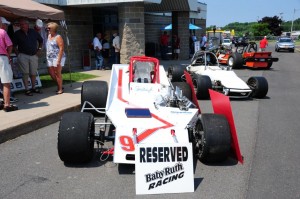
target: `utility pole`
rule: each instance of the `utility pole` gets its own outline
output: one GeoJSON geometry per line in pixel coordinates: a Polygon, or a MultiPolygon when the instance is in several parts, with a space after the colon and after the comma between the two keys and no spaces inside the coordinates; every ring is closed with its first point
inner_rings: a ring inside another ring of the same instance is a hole
{"type": "Polygon", "coordinates": [[[300,9],[295,9],[294,7],[293,17],[291,27],[291,33],[292,35],[293,27],[293,26],[295,14],[296,11],[300,9]]]}

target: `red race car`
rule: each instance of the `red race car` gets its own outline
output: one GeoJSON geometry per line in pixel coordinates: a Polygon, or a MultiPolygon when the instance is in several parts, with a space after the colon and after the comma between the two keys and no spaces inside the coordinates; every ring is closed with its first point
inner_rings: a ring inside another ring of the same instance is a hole
{"type": "Polygon", "coordinates": [[[250,42],[243,45],[237,45],[235,51],[232,51],[232,49],[223,47],[223,46],[219,48],[216,54],[217,54],[218,60],[220,64],[225,64],[234,69],[240,68],[244,66],[251,68],[263,68],[270,69],[274,61],[275,62],[276,62],[280,59],[276,58],[273,58],[271,55],[272,52],[258,52],[257,49],[257,44],[254,42],[250,42]]]}

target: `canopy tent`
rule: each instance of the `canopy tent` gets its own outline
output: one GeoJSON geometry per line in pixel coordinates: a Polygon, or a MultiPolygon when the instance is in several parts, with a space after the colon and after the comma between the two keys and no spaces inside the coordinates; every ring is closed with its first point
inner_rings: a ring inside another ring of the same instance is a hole
{"type": "Polygon", "coordinates": [[[39,3],[31,0],[1,0],[0,3],[0,15],[9,19],[21,17],[25,17],[33,19],[38,19],[36,18],[47,20],[45,19],[58,20],[63,20],[64,18],[64,12],[60,10],[39,3]]]}
{"type": "MultiPolygon", "coordinates": [[[[202,28],[190,23],[189,25],[189,29],[192,30],[198,30],[202,29],[202,28]]],[[[172,28],[172,24],[169,24],[169,25],[161,29],[164,30],[171,30],[172,28]]]]}

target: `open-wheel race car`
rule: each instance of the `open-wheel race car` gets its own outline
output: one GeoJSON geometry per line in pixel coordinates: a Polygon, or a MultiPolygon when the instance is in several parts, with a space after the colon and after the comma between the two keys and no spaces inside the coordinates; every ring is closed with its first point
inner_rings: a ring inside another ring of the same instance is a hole
{"type": "Polygon", "coordinates": [[[192,59],[191,64],[186,67],[178,66],[170,66],[168,69],[168,76],[172,81],[185,81],[185,75],[184,71],[186,71],[191,75],[196,95],[198,99],[205,99],[209,98],[209,90],[211,89],[219,92],[231,98],[263,98],[267,95],[268,89],[268,83],[265,77],[259,76],[254,76],[249,78],[246,82],[237,76],[237,75],[232,69],[232,67],[224,65],[220,65],[217,56],[213,52],[209,51],[199,51],[194,54],[192,59]]]}
{"type": "Polygon", "coordinates": [[[238,45],[236,46],[236,50],[234,51],[225,47],[221,47],[216,53],[217,56],[220,64],[228,65],[234,69],[242,68],[244,66],[251,68],[270,69],[274,61],[275,62],[276,62],[280,59],[272,57],[272,52],[258,52],[258,48],[256,43],[254,42],[249,42],[247,43],[243,43],[243,45],[238,45]]]}
{"type": "Polygon", "coordinates": [[[232,148],[235,153],[237,160],[242,162],[233,120],[231,109],[223,114],[219,107],[230,106],[228,97],[212,90],[212,100],[215,112],[202,114],[193,89],[192,83],[187,74],[187,82],[170,82],[163,67],[157,59],[143,56],[131,57],[130,64],[121,64],[113,65],[109,87],[106,81],[87,81],[83,83],[81,93],[81,112],[70,112],[63,114],[60,122],[58,136],[58,153],[61,160],[67,163],[80,163],[90,161],[93,157],[95,142],[102,143],[106,141],[113,141],[113,147],[102,151],[103,154],[113,155],[113,163],[135,164],[136,154],[136,144],[150,143],[154,146],[159,143],[193,143],[193,156],[204,162],[218,162],[226,160],[232,148]],[[214,103],[214,99],[224,97],[222,104],[214,103]],[[94,122],[98,116],[103,117],[103,122],[94,122]],[[100,126],[100,130],[96,133],[96,125],[100,126]]]}

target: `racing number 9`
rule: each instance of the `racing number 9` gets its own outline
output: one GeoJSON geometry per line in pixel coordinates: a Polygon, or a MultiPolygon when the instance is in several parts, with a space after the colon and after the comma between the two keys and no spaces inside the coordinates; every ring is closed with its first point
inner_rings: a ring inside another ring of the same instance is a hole
{"type": "Polygon", "coordinates": [[[122,149],[126,151],[134,151],[135,147],[134,148],[134,143],[131,137],[127,136],[120,136],[119,138],[121,146],[122,149]]]}

